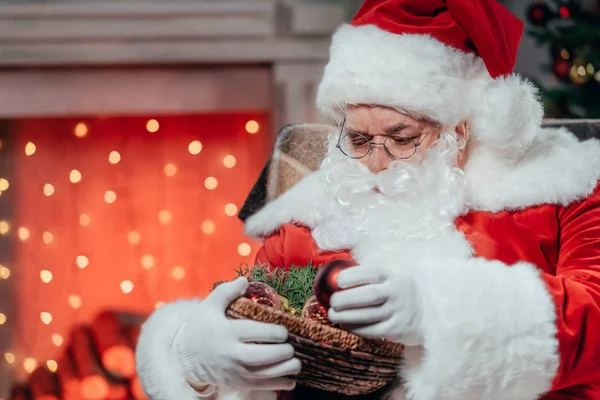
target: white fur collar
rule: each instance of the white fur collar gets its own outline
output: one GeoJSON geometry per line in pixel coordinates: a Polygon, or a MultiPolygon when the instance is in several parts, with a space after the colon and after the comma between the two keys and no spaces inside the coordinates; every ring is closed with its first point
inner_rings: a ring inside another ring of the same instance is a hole
{"type": "Polygon", "coordinates": [[[464,168],[470,209],[497,212],[504,210],[514,210],[542,204],[554,204],[567,205],[590,194],[600,178],[600,141],[593,139],[581,142],[570,132],[564,128],[541,128],[532,145],[521,155],[510,154],[508,149],[503,152],[476,145],[469,149],[467,164],[464,168]]]}
{"type": "MultiPolygon", "coordinates": [[[[600,141],[593,139],[581,142],[565,128],[540,128],[536,138],[526,151],[516,155],[507,150],[501,151],[475,143],[469,146],[468,161],[465,167],[465,178],[470,209],[493,212],[522,209],[541,204],[554,204],[567,205],[590,194],[600,178],[600,141]]],[[[246,221],[245,228],[247,234],[256,237],[263,237],[273,232],[285,223],[298,222],[313,228],[318,218],[318,210],[321,203],[318,173],[312,172],[281,196],[268,204],[246,221]]]]}

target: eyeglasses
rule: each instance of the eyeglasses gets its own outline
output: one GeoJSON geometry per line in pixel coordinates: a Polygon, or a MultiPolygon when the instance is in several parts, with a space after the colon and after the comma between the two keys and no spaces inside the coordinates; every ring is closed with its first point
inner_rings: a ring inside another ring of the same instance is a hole
{"type": "Polygon", "coordinates": [[[439,126],[435,124],[418,142],[417,140],[421,135],[421,129],[417,127],[407,128],[408,132],[404,133],[396,133],[388,135],[382,143],[376,143],[366,136],[359,133],[344,133],[344,129],[346,121],[344,118],[336,147],[345,155],[354,159],[359,159],[364,157],[371,153],[373,146],[382,146],[390,158],[399,159],[407,159],[413,156],[426,137],[439,126]]]}

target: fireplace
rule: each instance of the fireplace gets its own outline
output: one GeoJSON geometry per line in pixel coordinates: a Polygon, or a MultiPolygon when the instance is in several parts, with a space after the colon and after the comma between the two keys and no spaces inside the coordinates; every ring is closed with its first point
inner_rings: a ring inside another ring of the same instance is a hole
{"type": "Polygon", "coordinates": [[[237,213],[271,151],[278,127],[291,122],[321,122],[313,105],[316,88],[327,54],[329,34],[345,17],[338,7],[299,2],[233,1],[159,4],[75,2],[40,5],[0,4],[0,252],[0,398],[7,397],[12,387],[14,398],[45,394],[60,398],[142,398],[126,354],[117,355],[111,369],[102,356],[110,346],[132,348],[138,327],[149,312],[179,297],[205,296],[216,281],[233,278],[238,265],[251,262],[260,243],[245,236],[237,213]],[[100,376],[107,384],[89,379],[87,389],[81,385],[85,378],[100,376]],[[80,350],[91,345],[93,352],[80,350]]]}

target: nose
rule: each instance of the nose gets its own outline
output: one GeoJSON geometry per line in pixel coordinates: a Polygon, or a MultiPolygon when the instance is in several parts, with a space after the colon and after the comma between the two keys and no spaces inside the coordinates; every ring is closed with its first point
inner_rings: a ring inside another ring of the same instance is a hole
{"type": "Polygon", "coordinates": [[[372,145],[372,150],[370,154],[366,157],[366,164],[370,171],[375,174],[387,169],[389,165],[393,160],[387,153],[383,146],[379,144],[372,145]]]}

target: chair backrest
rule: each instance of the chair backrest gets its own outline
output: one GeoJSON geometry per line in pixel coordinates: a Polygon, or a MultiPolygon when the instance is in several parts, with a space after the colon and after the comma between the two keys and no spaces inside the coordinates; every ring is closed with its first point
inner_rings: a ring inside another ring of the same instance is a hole
{"type": "MultiPolygon", "coordinates": [[[[297,183],[300,179],[318,168],[326,153],[326,148],[325,144],[328,134],[336,129],[334,126],[319,124],[298,124],[285,126],[278,132],[277,139],[272,154],[266,163],[258,179],[254,185],[239,213],[238,217],[243,221],[259,210],[266,204],[278,197],[284,192],[297,183]]],[[[542,124],[546,127],[565,127],[583,140],[595,137],[600,138],[600,120],[548,119],[542,124]]]]}

